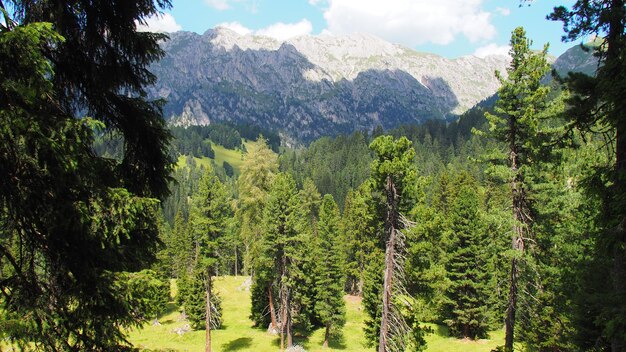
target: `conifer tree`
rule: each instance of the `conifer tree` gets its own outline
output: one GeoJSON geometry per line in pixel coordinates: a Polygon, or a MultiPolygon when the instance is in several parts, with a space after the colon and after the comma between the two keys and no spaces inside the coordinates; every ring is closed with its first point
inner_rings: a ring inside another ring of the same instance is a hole
{"type": "Polygon", "coordinates": [[[126,273],[127,281],[126,283],[130,297],[130,303],[137,314],[154,320],[153,326],[158,324],[158,316],[165,310],[166,306],[170,299],[170,289],[169,282],[160,279],[155,271],[149,270],[144,270],[134,273],[126,273]]]}
{"type": "Polygon", "coordinates": [[[446,298],[443,305],[444,313],[444,321],[449,327],[452,334],[457,336],[474,339],[485,337],[490,323],[488,307],[489,299],[489,285],[487,267],[485,232],[481,217],[479,199],[476,191],[477,185],[465,184],[460,186],[455,197],[449,200],[448,225],[444,237],[448,255],[445,265],[449,284],[444,294],[446,298]]]}
{"type": "Polygon", "coordinates": [[[171,264],[173,273],[175,278],[179,278],[189,274],[193,268],[194,248],[193,234],[189,226],[189,222],[184,217],[180,209],[176,214],[174,222],[174,227],[172,231],[172,239],[168,248],[171,253],[172,260],[171,264]]]}
{"type": "Polygon", "coordinates": [[[326,194],[323,199],[320,211],[318,236],[316,242],[316,263],[314,275],[316,281],[317,293],[315,304],[315,310],[325,328],[324,348],[328,347],[331,332],[341,328],[345,322],[345,304],[343,298],[343,276],[342,264],[343,256],[340,250],[341,240],[339,232],[339,210],[331,195],[326,194]]]}
{"type": "Polygon", "coordinates": [[[258,245],[261,241],[262,232],[261,225],[263,217],[263,210],[271,186],[274,178],[278,171],[278,161],[277,156],[268,146],[265,140],[261,137],[249,147],[247,152],[244,156],[241,172],[237,182],[239,198],[237,210],[237,217],[241,223],[240,234],[244,247],[244,272],[255,275],[250,271],[253,265],[252,261],[258,257],[258,245]]]}
{"type": "Polygon", "coordinates": [[[309,331],[320,323],[315,312],[315,302],[317,289],[314,274],[315,266],[318,259],[316,255],[318,232],[318,216],[320,208],[321,197],[314,183],[309,179],[304,179],[303,188],[299,191],[300,205],[297,217],[298,222],[297,227],[302,240],[298,250],[298,263],[294,267],[294,285],[298,289],[294,291],[292,300],[294,315],[294,327],[302,331],[309,331]]]}
{"type": "Polygon", "coordinates": [[[141,324],[116,281],[122,271],[138,271],[147,267],[155,260],[159,233],[158,199],[166,197],[171,165],[168,153],[169,135],[162,117],[159,103],[146,100],[144,87],[156,80],[148,70],[149,65],[163,54],[158,42],[166,37],[161,34],[137,32],[137,25],[170,5],[169,0],[91,1],[11,1],[0,1],[3,20],[0,24],[0,138],[0,221],[2,225],[0,240],[0,262],[4,267],[0,275],[1,311],[20,316],[20,329],[10,332],[15,341],[48,350],[121,350],[128,347],[123,328],[141,324]],[[103,131],[123,139],[124,153],[120,159],[108,159],[95,154],[93,148],[95,136],[103,131]]]}
{"type": "Polygon", "coordinates": [[[371,255],[377,247],[381,247],[380,243],[382,242],[377,236],[377,232],[381,225],[371,193],[371,187],[369,182],[365,182],[354,191],[349,191],[346,197],[344,213],[342,220],[342,233],[343,241],[342,248],[345,254],[346,289],[350,294],[363,295],[364,275],[371,255]]]}
{"type": "MultiPolygon", "coordinates": [[[[269,305],[273,305],[276,298],[280,301],[279,307],[281,346],[281,350],[293,344],[292,328],[293,320],[293,311],[292,302],[294,295],[294,291],[298,289],[294,284],[294,280],[299,259],[299,249],[302,244],[300,229],[300,202],[294,180],[290,175],[281,173],[274,180],[265,206],[263,220],[263,240],[256,263],[255,272],[263,272],[263,276],[256,277],[253,282],[253,290],[269,291],[268,298],[261,295],[253,296],[253,299],[265,298],[269,299],[269,305]],[[275,289],[278,293],[278,297],[272,297],[275,289]]],[[[268,305],[252,301],[253,309],[268,305]]],[[[259,312],[252,311],[253,316],[259,312]]]]}
{"type": "Polygon", "coordinates": [[[541,81],[549,71],[550,67],[546,60],[547,44],[540,53],[535,53],[530,50],[531,41],[527,40],[524,28],[518,27],[512,33],[510,54],[512,60],[507,71],[509,77],[505,78],[496,70],[496,75],[502,85],[498,91],[499,98],[495,107],[495,114],[485,113],[489,123],[489,134],[506,146],[506,151],[492,157],[493,169],[510,184],[513,222],[512,235],[512,248],[514,252],[511,261],[508,302],[505,323],[505,350],[509,351],[513,350],[515,324],[519,287],[520,268],[527,242],[531,235],[532,218],[525,176],[532,162],[538,143],[537,131],[539,124],[538,114],[545,108],[547,95],[549,91],[548,87],[542,86],[541,81]]]}
{"type": "MultiPolygon", "coordinates": [[[[202,294],[205,305],[204,315],[206,334],[205,351],[211,351],[211,329],[215,324],[212,316],[216,309],[212,305],[214,293],[212,280],[215,275],[218,264],[219,239],[224,233],[227,218],[231,215],[232,210],[230,206],[225,188],[210,167],[201,178],[197,193],[193,196],[190,218],[190,225],[193,231],[195,248],[194,259],[194,274],[191,278],[193,288],[199,279],[203,284],[204,290],[202,294]]],[[[197,301],[199,297],[192,297],[200,293],[196,290],[191,290],[189,301],[197,301]]],[[[188,312],[191,316],[194,312],[188,312]]]]}
{"type": "Polygon", "coordinates": [[[403,235],[402,230],[406,228],[407,221],[403,218],[402,212],[407,213],[412,206],[417,185],[417,174],[414,164],[415,153],[409,140],[405,137],[395,140],[390,136],[383,136],[376,138],[369,147],[377,154],[371,165],[371,177],[374,188],[384,197],[381,203],[384,207],[384,234],[385,250],[384,271],[382,287],[382,307],[378,345],[378,352],[397,351],[403,350],[407,346],[408,328],[400,310],[395,304],[392,298],[402,296],[402,282],[398,276],[398,272],[404,269],[400,254],[403,249],[403,235]]]}
{"type": "MultiPolygon", "coordinates": [[[[587,189],[596,194],[603,200],[602,229],[597,236],[595,267],[606,268],[606,276],[610,285],[600,292],[594,288],[592,294],[583,300],[590,302],[597,301],[601,302],[593,312],[591,317],[599,331],[591,340],[602,338],[608,340],[612,351],[626,351],[626,304],[624,298],[626,294],[626,105],[626,67],[623,62],[626,52],[626,3],[622,0],[602,0],[598,1],[576,1],[570,9],[563,6],[556,7],[549,18],[553,20],[562,21],[565,34],[564,41],[573,41],[590,36],[601,36],[593,50],[599,61],[598,67],[593,77],[580,73],[570,75],[564,82],[572,93],[566,114],[569,119],[569,127],[575,127],[584,133],[602,131],[611,137],[613,149],[611,153],[612,165],[601,169],[588,184],[587,189]]],[[[589,306],[584,309],[588,312],[593,309],[589,306]]]]}

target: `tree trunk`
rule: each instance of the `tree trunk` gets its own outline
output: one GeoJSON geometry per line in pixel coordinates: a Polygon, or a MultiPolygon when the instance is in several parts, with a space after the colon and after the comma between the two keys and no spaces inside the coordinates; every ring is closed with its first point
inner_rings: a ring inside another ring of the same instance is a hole
{"type": "Polygon", "coordinates": [[[282,293],[281,302],[281,306],[282,313],[280,333],[281,339],[281,351],[284,351],[285,347],[285,333],[287,322],[287,313],[286,304],[287,306],[285,291],[284,293],[284,289],[282,286],[285,284],[281,284],[281,289],[282,293]]]}
{"type": "Polygon", "coordinates": [[[330,324],[327,323],[326,326],[325,333],[325,337],[323,345],[323,348],[328,348],[329,343],[330,331],[330,324]]]}
{"type": "Polygon", "coordinates": [[[397,211],[397,198],[395,186],[390,176],[388,176],[386,189],[387,197],[387,210],[385,227],[389,236],[386,246],[385,259],[385,265],[383,289],[383,296],[382,313],[379,340],[379,352],[386,352],[387,348],[389,329],[392,297],[394,262],[396,235],[397,211]]]}
{"type": "MultiPolygon", "coordinates": [[[[626,215],[623,208],[624,206],[618,202],[617,207],[618,224],[613,234],[617,237],[613,246],[613,264],[611,270],[614,296],[621,298],[626,297],[626,285],[624,281],[626,278],[626,261],[623,244],[626,239],[626,215]]],[[[615,190],[614,194],[621,196],[626,193],[626,186],[624,178],[626,177],[626,127],[618,125],[616,129],[616,171],[615,190]]],[[[618,333],[614,333],[611,342],[611,352],[621,352],[626,350],[626,342],[623,334],[618,333]]],[[[623,305],[623,302],[617,303],[623,305]]],[[[614,319],[619,317],[612,317],[614,319]]]]}
{"type": "MultiPolygon", "coordinates": [[[[612,0],[610,4],[610,17],[607,41],[606,63],[613,63],[613,72],[609,72],[610,77],[605,78],[621,79],[625,76],[621,57],[624,50],[623,45],[625,26],[623,19],[625,0],[612,0]]],[[[620,299],[626,296],[626,286],[624,282],[626,272],[626,261],[623,244],[626,239],[626,216],[624,204],[619,201],[611,206],[618,208],[615,214],[618,218],[617,227],[614,231],[613,236],[617,236],[613,245],[614,251],[611,272],[613,280],[612,287],[614,296],[620,299]]],[[[616,104],[618,111],[613,113],[619,118],[615,121],[616,135],[616,159],[615,170],[616,174],[613,195],[623,196],[626,190],[626,111],[623,111],[623,104],[616,104]]],[[[623,352],[626,348],[626,343],[621,325],[611,339],[611,352],[623,352]]],[[[621,317],[611,317],[616,320],[621,317]]]]}
{"type": "MultiPolygon", "coordinates": [[[[513,222],[511,242],[513,251],[524,252],[524,235],[528,221],[526,201],[523,189],[523,181],[519,175],[518,154],[518,150],[516,142],[517,136],[517,119],[512,116],[508,120],[511,138],[509,141],[509,155],[510,169],[513,175],[511,182],[511,193],[513,222]]],[[[516,253],[511,261],[511,265],[509,295],[505,321],[505,351],[509,352],[513,351],[514,337],[514,331],[517,305],[519,264],[517,260],[516,253]]]]}
{"type": "Polygon", "coordinates": [[[271,287],[271,283],[266,290],[268,290],[269,304],[270,313],[271,321],[271,326],[274,331],[278,330],[277,326],[276,315],[273,300],[273,296],[271,287]]]}
{"type": "Polygon", "coordinates": [[[211,306],[211,275],[208,275],[208,281],[206,287],[206,302],[205,311],[206,315],[205,324],[206,331],[205,346],[205,352],[211,352],[211,315],[212,311],[211,306]]]}
{"type": "Polygon", "coordinates": [[[513,352],[514,334],[514,329],[516,312],[517,296],[517,280],[518,274],[517,261],[514,257],[511,262],[510,284],[510,288],[505,320],[505,352],[513,352]]]}
{"type": "Polygon", "coordinates": [[[234,274],[237,278],[238,274],[238,255],[237,246],[235,246],[235,257],[234,270],[234,274]]]}
{"type": "Polygon", "coordinates": [[[285,320],[287,339],[287,348],[291,347],[293,346],[292,329],[292,319],[290,307],[291,300],[290,298],[289,289],[286,289],[286,296],[287,294],[286,301],[286,322],[285,320]]]}

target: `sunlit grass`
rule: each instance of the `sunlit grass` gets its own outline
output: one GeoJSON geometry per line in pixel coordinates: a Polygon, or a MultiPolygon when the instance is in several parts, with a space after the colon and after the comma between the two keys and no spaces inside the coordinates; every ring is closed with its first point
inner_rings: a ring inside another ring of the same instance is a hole
{"type": "MultiPolygon", "coordinates": [[[[218,166],[223,166],[223,162],[225,161],[231,165],[235,174],[238,175],[240,172],[240,168],[243,162],[243,154],[241,150],[236,150],[228,149],[220,145],[211,142],[211,146],[215,154],[215,158],[213,159],[206,157],[193,157],[197,165],[206,167],[210,166],[212,161],[218,166]]],[[[183,167],[186,165],[187,156],[183,155],[178,157],[176,165],[178,168],[183,167]]],[[[245,148],[249,148],[251,142],[247,141],[244,141],[245,148]]]]}
{"type": "MultiPolygon", "coordinates": [[[[251,304],[249,291],[244,286],[247,277],[238,277],[229,276],[215,278],[215,286],[222,298],[224,328],[212,332],[213,351],[279,351],[279,338],[266,333],[265,329],[255,329],[249,318],[251,304]]],[[[167,313],[160,318],[161,326],[152,326],[149,322],[143,329],[131,331],[129,338],[136,347],[156,351],[204,351],[205,334],[204,330],[187,332],[181,336],[175,333],[174,329],[182,327],[187,323],[180,320],[180,313],[172,301],[167,313]]],[[[347,322],[344,328],[343,338],[338,341],[331,341],[329,350],[335,350],[349,352],[373,351],[373,348],[366,348],[363,332],[365,314],[362,309],[360,297],[346,296],[347,312],[347,322]]],[[[504,332],[499,330],[491,333],[489,340],[470,341],[447,337],[445,328],[430,324],[435,333],[427,336],[428,347],[427,351],[440,352],[488,352],[498,345],[503,344],[504,332]]],[[[296,336],[295,342],[309,351],[325,351],[322,347],[324,331],[319,329],[306,338],[296,336]]],[[[172,290],[175,291],[175,283],[172,290]]]]}

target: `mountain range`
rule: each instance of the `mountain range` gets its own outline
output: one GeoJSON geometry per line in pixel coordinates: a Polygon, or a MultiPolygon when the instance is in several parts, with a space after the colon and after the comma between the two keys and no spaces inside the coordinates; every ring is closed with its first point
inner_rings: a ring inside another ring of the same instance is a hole
{"type": "MultiPolygon", "coordinates": [[[[386,129],[409,123],[418,123],[431,119],[451,120],[479,102],[495,94],[499,86],[494,70],[504,72],[510,60],[508,56],[489,56],[482,58],[472,56],[450,59],[432,54],[418,52],[400,45],[389,43],[371,35],[357,34],[346,36],[301,36],[282,42],[267,37],[238,34],[228,29],[220,27],[206,31],[203,35],[190,32],[170,33],[170,39],[161,43],[166,55],[150,68],[159,80],[148,91],[153,98],[165,98],[164,116],[171,124],[183,126],[224,122],[256,125],[262,128],[279,131],[286,142],[306,142],[322,136],[374,128],[380,125],[386,129]]],[[[576,46],[555,60],[556,71],[589,70],[595,59],[576,46]]]]}

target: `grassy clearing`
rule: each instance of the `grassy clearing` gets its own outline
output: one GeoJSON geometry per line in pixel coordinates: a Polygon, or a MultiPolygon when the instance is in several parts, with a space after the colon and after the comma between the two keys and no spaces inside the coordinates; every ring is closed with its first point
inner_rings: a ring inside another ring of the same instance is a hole
{"type": "MultiPolygon", "coordinates": [[[[205,168],[211,166],[211,162],[213,160],[207,157],[197,158],[199,157],[194,157],[197,167],[202,166],[205,168]]],[[[182,155],[178,157],[178,159],[176,165],[177,168],[185,167],[186,165],[187,156],[186,155],[182,155]]]]}
{"type": "MultiPolygon", "coordinates": [[[[235,173],[239,175],[239,169],[243,162],[243,153],[239,150],[235,150],[227,149],[219,144],[211,143],[212,148],[215,153],[215,160],[217,165],[222,166],[224,161],[228,163],[232,166],[235,173]]],[[[250,144],[244,143],[247,149],[250,144]]]]}
{"type": "MultiPolygon", "coordinates": [[[[270,351],[274,352],[279,350],[279,338],[268,334],[262,329],[255,329],[248,317],[250,310],[250,299],[249,292],[243,285],[247,277],[235,277],[230,276],[216,278],[215,285],[223,300],[223,328],[212,333],[213,351],[256,351],[261,352],[270,351]]],[[[192,331],[180,336],[173,330],[184,326],[185,322],[179,320],[180,315],[174,303],[170,303],[168,312],[160,320],[161,326],[146,325],[143,329],[131,331],[129,335],[130,341],[140,348],[156,351],[204,351],[205,331],[192,331]]],[[[343,338],[339,341],[332,341],[328,350],[336,350],[348,352],[372,351],[374,349],[366,347],[363,332],[363,323],[366,315],[361,308],[360,298],[346,295],[347,313],[347,322],[345,326],[343,338]]],[[[440,352],[488,352],[499,344],[503,344],[504,336],[503,331],[492,332],[490,340],[469,341],[447,337],[445,328],[431,324],[435,333],[427,336],[428,347],[427,351],[440,352]]],[[[319,329],[307,338],[296,336],[295,342],[309,351],[322,351],[323,329],[319,329]]]]}
{"type": "MultiPolygon", "coordinates": [[[[215,158],[213,159],[206,157],[199,158],[194,156],[197,165],[206,167],[210,166],[212,161],[217,165],[221,167],[225,161],[231,165],[236,175],[240,174],[240,168],[243,162],[243,153],[239,150],[228,149],[220,145],[211,142],[211,146],[215,154],[215,158]]],[[[182,155],[177,159],[176,168],[185,167],[187,156],[182,155]]],[[[245,148],[251,148],[250,142],[244,141],[245,148]]]]}

